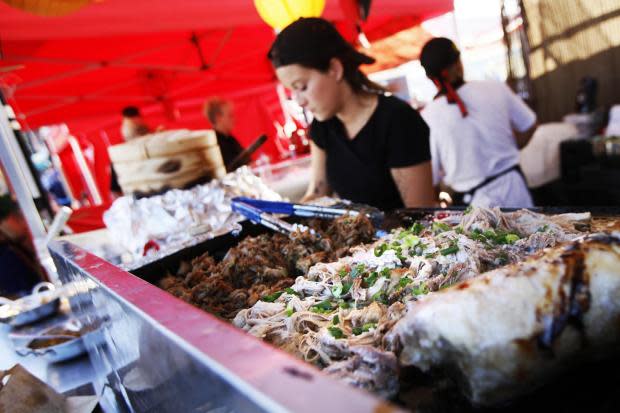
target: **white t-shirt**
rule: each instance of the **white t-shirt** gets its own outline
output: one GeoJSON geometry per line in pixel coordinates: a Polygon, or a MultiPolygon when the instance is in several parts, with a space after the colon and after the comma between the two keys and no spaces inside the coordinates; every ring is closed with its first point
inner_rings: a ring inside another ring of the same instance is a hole
{"type": "MultiPolygon", "coordinates": [[[[434,185],[441,180],[455,190],[461,192],[466,192],[483,182],[487,178],[497,174],[519,163],[519,151],[512,129],[524,131],[530,128],[536,121],[536,116],[530,108],[503,83],[494,81],[479,81],[465,83],[457,92],[470,114],[463,118],[457,104],[448,104],[446,97],[442,96],[429,103],[421,113],[430,128],[430,138],[434,185]]],[[[505,206],[524,207],[531,206],[532,202],[526,185],[518,172],[514,171],[501,177],[477,191],[471,204],[482,206],[505,206]]]]}

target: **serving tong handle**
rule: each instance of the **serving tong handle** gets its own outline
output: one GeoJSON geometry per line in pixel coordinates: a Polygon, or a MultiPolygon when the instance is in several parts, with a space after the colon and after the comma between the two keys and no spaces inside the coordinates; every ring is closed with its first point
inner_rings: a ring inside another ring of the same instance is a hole
{"type": "Polygon", "coordinates": [[[343,208],[328,207],[315,205],[300,204],[278,201],[271,201],[261,200],[244,197],[237,197],[232,199],[233,203],[240,202],[247,204],[256,208],[263,212],[289,215],[303,217],[332,218],[338,217],[347,214],[354,216],[359,214],[359,212],[343,208]]]}
{"type": "MultiPolygon", "coordinates": [[[[232,210],[244,216],[254,222],[260,224],[273,230],[284,234],[289,235],[297,231],[307,231],[310,229],[305,226],[297,224],[291,224],[249,203],[245,202],[246,198],[239,197],[232,200],[232,210]]],[[[279,210],[277,213],[286,213],[279,210]]]]}

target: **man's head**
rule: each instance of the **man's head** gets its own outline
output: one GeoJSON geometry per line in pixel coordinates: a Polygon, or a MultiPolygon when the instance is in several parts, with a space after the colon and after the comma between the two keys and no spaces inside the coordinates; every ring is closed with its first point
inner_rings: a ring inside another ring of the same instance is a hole
{"type": "Polygon", "coordinates": [[[138,108],[134,106],[128,106],[123,108],[121,113],[123,117],[121,127],[121,134],[124,138],[127,141],[146,134],[150,133],[150,130],[142,117],[138,108]]]}
{"type": "Polygon", "coordinates": [[[463,67],[460,58],[460,51],[454,43],[449,39],[440,37],[429,40],[422,49],[420,57],[421,64],[425,70],[427,75],[431,79],[445,80],[453,83],[463,80],[463,67]]]}
{"type": "Polygon", "coordinates": [[[232,103],[218,97],[211,97],[205,102],[204,113],[207,118],[215,130],[221,133],[229,135],[231,134],[235,124],[234,109],[232,103]]]}
{"type": "Polygon", "coordinates": [[[122,109],[122,116],[128,118],[140,118],[141,116],[140,112],[138,108],[134,106],[127,106],[122,109]]]}

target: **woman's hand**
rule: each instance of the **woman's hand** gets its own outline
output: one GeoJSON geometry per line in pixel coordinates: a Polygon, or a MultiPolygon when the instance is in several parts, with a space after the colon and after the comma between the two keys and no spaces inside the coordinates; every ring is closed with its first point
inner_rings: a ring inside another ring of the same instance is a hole
{"type": "Polygon", "coordinates": [[[311,172],[310,183],[304,196],[302,197],[301,202],[307,202],[320,197],[331,195],[332,191],[327,182],[326,163],[326,156],[324,151],[313,143],[315,142],[311,142],[311,172]]]}
{"type": "Polygon", "coordinates": [[[430,160],[423,163],[408,167],[398,168],[391,168],[390,171],[399,191],[405,207],[432,207],[437,205],[437,199],[435,195],[435,191],[432,185],[432,170],[430,160]]]}

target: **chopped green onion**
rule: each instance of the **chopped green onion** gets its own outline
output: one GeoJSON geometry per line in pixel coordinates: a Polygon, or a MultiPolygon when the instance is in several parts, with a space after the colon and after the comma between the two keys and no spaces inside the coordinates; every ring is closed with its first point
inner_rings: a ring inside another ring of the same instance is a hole
{"type": "Polygon", "coordinates": [[[342,267],[338,272],[338,275],[342,278],[346,277],[348,275],[348,271],[346,267],[342,267]]]}
{"type": "Polygon", "coordinates": [[[374,254],[377,258],[378,257],[382,256],[384,252],[388,249],[388,245],[384,243],[374,248],[374,254]]]}
{"type": "Polygon", "coordinates": [[[402,277],[399,281],[399,287],[403,288],[407,285],[413,281],[411,278],[404,276],[406,277],[402,277]]]}
{"type": "Polygon", "coordinates": [[[289,287],[285,289],[285,292],[292,295],[296,295],[299,296],[299,293],[298,293],[293,289],[289,287]]]}
{"type": "Polygon", "coordinates": [[[426,247],[426,245],[422,243],[421,243],[409,250],[409,255],[412,257],[417,256],[421,256],[423,252],[426,247]]]}
{"type": "Polygon", "coordinates": [[[346,283],[338,284],[334,285],[331,290],[333,296],[337,298],[347,294],[350,290],[352,286],[352,283],[348,283],[344,282],[346,283]]]}
{"type": "Polygon", "coordinates": [[[377,328],[376,327],[377,323],[372,323],[372,322],[370,323],[366,323],[362,326],[362,330],[365,332],[367,332],[371,329],[377,328]]]}
{"type": "Polygon", "coordinates": [[[328,330],[329,332],[334,338],[339,339],[344,338],[346,337],[341,329],[337,327],[328,327],[328,330]]]}
{"type": "Polygon", "coordinates": [[[386,267],[382,269],[380,273],[384,278],[390,278],[391,276],[391,272],[389,268],[386,267]]]}
{"type": "Polygon", "coordinates": [[[359,335],[365,332],[369,332],[371,328],[372,329],[376,328],[376,323],[367,323],[362,326],[353,327],[351,332],[355,335],[359,335]]]}
{"type": "Polygon", "coordinates": [[[510,233],[505,236],[505,239],[508,244],[513,244],[520,239],[518,235],[511,233],[510,233]]]}
{"type": "Polygon", "coordinates": [[[403,240],[403,245],[406,247],[410,248],[415,246],[419,244],[420,243],[420,239],[418,236],[414,235],[407,235],[403,240]]]}
{"type": "Polygon", "coordinates": [[[359,264],[352,269],[350,274],[352,278],[356,278],[364,273],[365,269],[365,265],[363,264],[359,264]]]}
{"type": "Polygon", "coordinates": [[[409,230],[412,234],[417,235],[418,235],[424,230],[424,226],[420,223],[419,222],[415,222],[410,228],[409,230]]]}
{"type": "Polygon", "coordinates": [[[470,205],[464,210],[463,214],[466,215],[472,212],[473,211],[473,207],[470,205]]]}
{"type": "Polygon", "coordinates": [[[345,301],[342,301],[339,303],[339,307],[343,309],[347,309],[350,308],[350,304],[349,303],[345,301]]]}
{"type": "Polygon", "coordinates": [[[368,287],[372,287],[375,283],[378,277],[378,273],[375,271],[371,273],[370,274],[369,276],[364,278],[363,280],[367,286],[368,287]]]}
{"type": "Polygon", "coordinates": [[[289,308],[291,307],[287,308],[286,313],[287,317],[291,317],[294,312],[295,312],[294,308],[289,308]]]}
{"type": "Polygon", "coordinates": [[[284,291],[278,291],[269,295],[263,296],[261,299],[261,301],[268,302],[273,302],[279,298],[283,293],[284,295],[284,291]]]}
{"type": "Polygon", "coordinates": [[[332,324],[334,325],[338,325],[340,322],[338,314],[336,314],[332,319],[332,324]]]}
{"type": "Polygon", "coordinates": [[[495,245],[512,244],[521,238],[517,233],[510,233],[500,230],[487,230],[483,232],[475,228],[469,235],[470,238],[481,242],[486,242],[495,245]]]}
{"type": "Polygon", "coordinates": [[[433,222],[432,227],[434,233],[436,234],[444,232],[452,230],[451,229],[451,227],[447,224],[443,222],[435,221],[437,222],[433,222]]]}
{"type": "Polygon", "coordinates": [[[426,285],[422,284],[420,284],[412,289],[412,294],[418,296],[427,294],[429,291],[428,287],[426,285]]]}
{"type": "Polygon", "coordinates": [[[448,255],[457,253],[459,250],[459,249],[458,245],[451,245],[451,246],[444,249],[440,250],[441,255],[445,256],[448,255]]]}
{"type": "Polygon", "coordinates": [[[475,229],[471,231],[469,235],[470,238],[476,241],[485,242],[486,240],[486,239],[482,234],[482,233],[479,229],[475,229]]]}
{"type": "Polygon", "coordinates": [[[332,311],[333,309],[332,303],[328,300],[325,300],[311,307],[311,311],[318,313],[327,313],[332,311]]]}
{"type": "Polygon", "coordinates": [[[376,293],[371,297],[372,302],[373,301],[375,301],[380,302],[385,304],[387,303],[384,292],[380,291],[376,293]]]}

